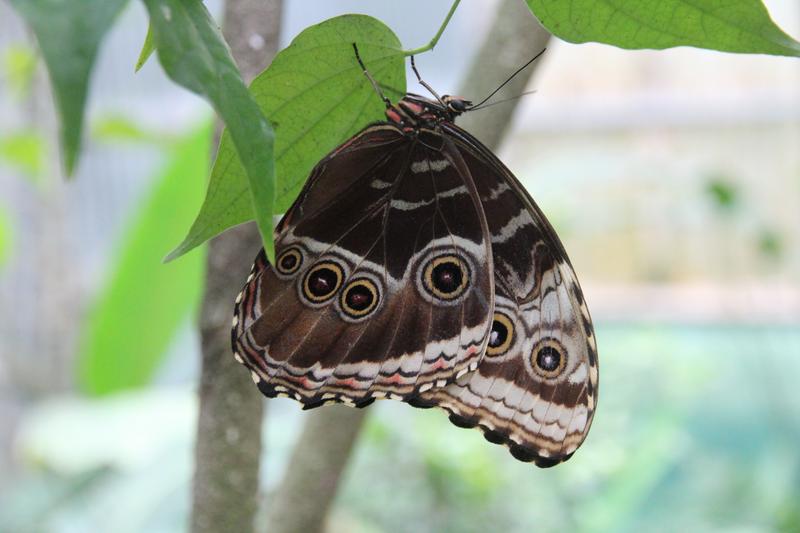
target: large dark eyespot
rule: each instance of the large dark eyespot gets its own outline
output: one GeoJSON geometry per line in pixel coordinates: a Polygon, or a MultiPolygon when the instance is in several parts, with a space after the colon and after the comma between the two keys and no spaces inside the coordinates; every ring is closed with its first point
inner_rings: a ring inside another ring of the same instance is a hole
{"type": "Polygon", "coordinates": [[[362,318],[374,311],[378,304],[380,299],[380,295],[377,287],[372,280],[365,278],[359,278],[350,282],[342,292],[340,299],[340,305],[345,314],[352,318],[362,318]]]}
{"type": "Polygon", "coordinates": [[[556,378],[562,373],[566,365],[566,354],[564,348],[558,342],[553,339],[546,339],[535,345],[531,357],[532,368],[539,374],[546,378],[556,378]]]}
{"type": "Polygon", "coordinates": [[[290,275],[296,273],[302,264],[303,256],[300,250],[295,247],[291,247],[280,254],[277,259],[276,262],[277,271],[281,274],[286,275],[290,275]]]}
{"type": "Polygon", "coordinates": [[[340,287],[344,276],[342,268],[336,263],[332,261],[322,261],[310,269],[303,279],[303,292],[306,298],[315,303],[321,303],[330,299],[340,287]]]}
{"type": "Polygon", "coordinates": [[[507,351],[511,345],[514,333],[514,329],[512,321],[504,314],[498,312],[494,314],[492,326],[489,336],[489,340],[486,352],[486,356],[494,356],[501,355],[507,351]]]}
{"type": "Polygon", "coordinates": [[[423,270],[423,284],[426,290],[434,296],[442,300],[454,300],[464,293],[470,282],[469,268],[463,259],[453,254],[446,254],[434,258],[427,263],[423,270]]]}

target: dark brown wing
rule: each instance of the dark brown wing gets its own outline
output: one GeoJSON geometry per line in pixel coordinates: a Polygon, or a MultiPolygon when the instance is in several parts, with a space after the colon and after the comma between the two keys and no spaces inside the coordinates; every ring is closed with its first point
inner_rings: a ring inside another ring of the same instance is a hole
{"type": "Polygon", "coordinates": [[[574,271],[558,238],[542,213],[508,169],[479,142],[458,128],[448,124],[445,133],[453,139],[471,171],[481,198],[491,234],[495,281],[495,303],[493,337],[477,370],[461,377],[454,384],[425,393],[418,402],[424,406],[437,405],[451,412],[451,421],[460,426],[481,428],[488,440],[507,445],[516,458],[543,466],[551,466],[569,458],[586,437],[594,412],[597,394],[598,372],[596,345],[590,316],[574,271]]]}
{"type": "Polygon", "coordinates": [[[233,340],[236,356],[250,368],[255,381],[266,396],[287,394],[312,407],[331,400],[363,405],[380,396],[407,399],[424,390],[443,386],[477,365],[487,342],[493,303],[493,281],[488,230],[477,192],[459,153],[435,131],[411,139],[389,123],[370,126],[320,162],[299,197],[277,229],[275,266],[269,265],[261,254],[241,295],[234,316],[233,340]]]}

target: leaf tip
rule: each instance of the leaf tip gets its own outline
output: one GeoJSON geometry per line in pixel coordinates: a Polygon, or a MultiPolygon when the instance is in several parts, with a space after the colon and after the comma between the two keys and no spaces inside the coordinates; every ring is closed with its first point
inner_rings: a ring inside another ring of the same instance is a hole
{"type": "Polygon", "coordinates": [[[134,72],[137,73],[144,65],[152,54],[155,49],[155,43],[152,29],[152,25],[149,25],[143,45],[136,63],[134,72]]]}
{"type": "Polygon", "coordinates": [[[64,156],[64,168],[65,176],[69,178],[73,177],[77,160],[77,149],[66,148],[64,156]]]}
{"type": "Polygon", "coordinates": [[[182,243],[167,254],[162,260],[162,264],[166,264],[180,257],[186,253],[190,249],[185,247],[184,243],[182,243]]]}
{"type": "Polygon", "coordinates": [[[264,236],[263,240],[264,248],[267,258],[270,264],[274,264],[275,260],[275,250],[273,238],[271,232],[268,236],[264,236]]]}

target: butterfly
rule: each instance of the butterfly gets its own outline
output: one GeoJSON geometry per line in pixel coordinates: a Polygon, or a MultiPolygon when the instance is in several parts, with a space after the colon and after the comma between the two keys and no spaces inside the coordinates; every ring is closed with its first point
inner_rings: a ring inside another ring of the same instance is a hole
{"type": "Polygon", "coordinates": [[[479,428],[489,442],[506,445],[514,457],[548,468],[569,458],[586,437],[595,411],[598,387],[597,349],[590,315],[572,265],[554,229],[516,178],[488,148],[453,123],[458,115],[475,107],[467,100],[449,95],[432,99],[409,93],[394,105],[386,99],[386,120],[369,125],[317,163],[300,194],[275,229],[276,258],[273,266],[261,250],[235,304],[232,332],[234,358],[249,369],[253,380],[266,397],[289,396],[310,409],[333,401],[361,408],[380,398],[402,400],[416,407],[442,407],[456,426],[479,428]]]}

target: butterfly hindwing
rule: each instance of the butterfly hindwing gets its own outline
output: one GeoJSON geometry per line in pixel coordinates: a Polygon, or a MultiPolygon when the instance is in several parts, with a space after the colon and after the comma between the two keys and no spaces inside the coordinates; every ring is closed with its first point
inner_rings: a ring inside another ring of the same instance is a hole
{"type": "Polygon", "coordinates": [[[541,212],[514,177],[490,152],[462,130],[449,126],[473,175],[480,194],[491,234],[495,282],[495,304],[493,333],[485,355],[476,371],[466,375],[444,388],[426,392],[418,402],[426,406],[438,405],[450,412],[452,421],[461,426],[481,428],[489,441],[506,444],[517,459],[536,462],[540,466],[551,466],[568,458],[586,437],[594,411],[598,382],[596,348],[591,320],[573,269],[559,240],[541,212]]]}
{"type": "Polygon", "coordinates": [[[474,184],[458,153],[448,153],[442,137],[434,132],[412,142],[391,124],[372,125],[320,162],[298,198],[278,228],[276,238],[276,265],[272,266],[261,255],[235,309],[234,348],[250,369],[263,393],[272,396],[285,393],[312,407],[330,400],[362,405],[383,396],[407,399],[424,390],[442,386],[477,366],[488,339],[493,301],[493,280],[488,229],[474,184]]]}

